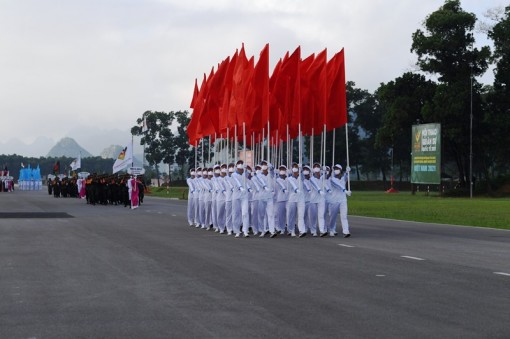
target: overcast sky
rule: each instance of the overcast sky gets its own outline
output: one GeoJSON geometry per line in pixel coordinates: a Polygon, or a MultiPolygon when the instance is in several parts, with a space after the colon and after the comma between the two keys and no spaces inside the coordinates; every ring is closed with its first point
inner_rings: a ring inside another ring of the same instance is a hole
{"type": "MultiPolygon", "coordinates": [[[[129,129],[145,110],[188,110],[195,78],[199,78],[244,43],[248,55],[258,55],[266,42],[270,44],[271,71],[279,57],[301,45],[303,56],[328,48],[329,58],[344,46],[346,55],[346,76],[360,87],[372,91],[382,82],[387,82],[414,68],[416,56],[410,53],[412,33],[420,28],[424,19],[443,4],[443,0],[360,0],[354,1],[320,0],[42,0],[0,0],[0,113],[3,123],[0,129],[0,154],[20,153],[14,145],[20,142],[29,144],[34,142],[51,144],[66,136],[72,137],[90,152],[96,154],[111,144],[123,144],[130,138],[129,129]]],[[[464,10],[475,13],[479,19],[487,20],[483,16],[487,9],[507,5],[508,1],[496,0],[462,0],[464,10]]],[[[488,44],[483,35],[477,34],[478,42],[488,44]]],[[[489,73],[483,81],[493,81],[489,73]]]]}

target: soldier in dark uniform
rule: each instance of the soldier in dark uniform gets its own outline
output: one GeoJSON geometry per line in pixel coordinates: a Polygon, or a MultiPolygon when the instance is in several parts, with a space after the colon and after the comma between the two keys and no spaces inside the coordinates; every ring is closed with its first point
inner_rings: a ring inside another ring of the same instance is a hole
{"type": "Polygon", "coordinates": [[[48,190],[48,194],[51,195],[52,195],[53,189],[53,184],[51,179],[49,177],[47,181],[48,190]]]}
{"type": "Polygon", "coordinates": [[[137,179],[137,183],[139,195],[139,204],[141,204],[143,203],[144,195],[145,186],[144,181],[144,179],[145,178],[141,177],[137,179]]]}
{"type": "Polygon", "coordinates": [[[61,185],[60,181],[58,177],[56,177],[53,184],[53,190],[54,196],[55,198],[59,198],[61,193],[61,185]]]}
{"type": "Polygon", "coordinates": [[[127,185],[127,181],[124,177],[121,181],[120,185],[120,189],[122,200],[123,204],[124,202],[124,207],[126,207],[129,205],[130,205],[129,193],[127,185]]]}

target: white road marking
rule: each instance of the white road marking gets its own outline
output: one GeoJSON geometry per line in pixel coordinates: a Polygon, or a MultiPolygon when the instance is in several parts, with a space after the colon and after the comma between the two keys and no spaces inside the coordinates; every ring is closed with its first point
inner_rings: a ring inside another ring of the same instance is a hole
{"type": "Polygon", "coordinates": [[[411,259],[414,260],[423,261],[426,259],[416,257],[408,256],[400,256],[403,258],[411,259]]]}
{"type": "Polygon", "coordinates": [[[170,216],[175,217],[178,215],[173,214],[170,216]]]}
{"type": "Polygon", "coordinates": [[[377,277],[385,277],[386,275],[379,274],[377,275],[375,276],[377,277]]]}
{"type": "Polygon", "coordinates": [[[493,272],[494,274],[506,276],[510,276],[510,273],[500,272],[493,272]]]}
{"type": "Polygon", "coordinates": [[[354,248],[355,246],[344,244],[338,244],[338,245],[343,247],[354,248]]]}

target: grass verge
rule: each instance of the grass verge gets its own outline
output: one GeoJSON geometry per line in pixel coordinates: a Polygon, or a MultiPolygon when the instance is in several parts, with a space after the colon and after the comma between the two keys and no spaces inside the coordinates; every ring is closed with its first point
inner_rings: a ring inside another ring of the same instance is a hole
{"type": "Polygon", "coordinates": [[[510,229],[510,198],[495,199],[491,198],[444,198],[437,195],[427,195],[420,193],[413,195],[409,192],[403,192],[390,194],[382,192],[353,192],[353,196],[349,200],[349,214],[353,215],[386,218],[403,220],[461,225],[510,229]]]}
{"type": "MultiPolygon", "coordinates": [[[[403,192],[392,194],[381,192],[354,191],[353,196],[348,199],[349,215],[385,218],[392,219],[435,223],[510,229],[510,198],[475,198],[471,199],[465,198],[446,198],[433,194],[427,195],[421,192],[413,195],[409,192],[403,192]]],[[[168,198],[187,199],[188,188],[184,187],[157,188],[153,187],[148,195],[168,198]]]]}

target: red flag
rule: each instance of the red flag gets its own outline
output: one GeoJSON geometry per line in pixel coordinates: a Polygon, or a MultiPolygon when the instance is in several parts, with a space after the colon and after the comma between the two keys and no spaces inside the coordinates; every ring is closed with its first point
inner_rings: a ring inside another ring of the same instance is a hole
{"type": "Polygon", "coordinates": [[[197,79],[195,79],[195,84],[194,88],[193,95],[190,105],[190,108],[194,109],[196,99],[199,93],[199,91],[197,83],[197,79]]]}
{"type": "Polygon", "coordinates": [[[307,122],[308,128],[307,135],[312,135],[312,127],[313,129],[313,134],[320,134],[323,130],[324,122],[324,116],[326,115],[327,99],[327,74],[326,70],[327,60],[327,49],[323,49],[325,50],[318,54],[313,63],[308,70],[307,74],[309,79],[310,89],[310,104],[309,108],[310,110],[309,114],[310,118],[307,122]]]}
{"type": "Polygon", "coordinates": [[[347,123],[347,108],[346,93],[345,72],[344,49],[340,51],[327,63],[327,101],[326,126],[328,131],[342,126],[347,123]]]}
{"type": "Polygon", "coordinates": [[[250,130],[256,133],[260,133],[267,123],[269,116],[269,44],[266,44],[262,51],[260,52],[260,56],[256,66],[255,67],[247,95],[248,96],[246,107],[251,114],[251,118],[249,122],[250,130]]]}
{"type": "Polygon", "coordinates": [[[295,138],[298,134],[298,126],[301,121],[300,98],[300,46],[287,59],[282,62],[281,69],[279,70],[279,74],[274,86],[274,96],[281,114],[279,129],[282,133],[283,139],[286,140],[286,129],[289,125],[289,133],[291,138],[295,138]]]}
{"type": "MultiPolygon", "coordinates": [[[[281,70],[282,59],[280,59],[276,65],[270,78],[269,79],[269,120],[271,128],[271,132],[272,136],[276,139],[277,130],[278,130],[281,118],[281,112],[278,105],[275,94],[275,84],[279,76],[280,68],[281,70]]],[[[281,137],[281,130],[279,135],[281,137]]]]}
{"type": "Polygon", "coordinates": [[[245,104],[246,92],[248,87],[249,79],[253,71],[253,57],[250,62],[247,58],[244,49],[244,43],[238,56],[233,75],[232,84],[232,89],[230,97],[230,101],[228,122],[229,126],[238,126],[238,136],[242,136],[242,125],[247,122],[245,112],[245,104]]]}
{"type": "Polygon", "coordinates": [[[300,91],[301,99],[300,97],[301,120],[302,125],[301,129],[304,135],[309,135],[311,131],[313,118],[313,111],[311,93],[311,86],[309,72],[309,67],[313,64],[315,57],[314,53],[300,62],[300,91]]]}
{"type": "Polygon", "coordinates": [[[189,142],[191,145],[195,145],[196,141],[202,137],[199,134],[199,130],[200,118],[201,110],[203,106],[203,96],[206,90],[206,85],[207,79],[205,73],[203,79],[200,89],[197,93],[197,97],[193,101],[193,106],[194,106],[192,115],[186,131],[188,136],[189,142]]]}
{"type": "Polygon", "coordinates": [[[233,77],[237,62],[238,57],[238,53],[237,49],[234,55],[229,63],[228,68],[226,72],[223,87],[224,85],[224,97],[222,103],[222,107],[220,107],[219,121],[219,125],[220,133],[226,134],[227,128],[232,127],[229,123],[230,100],[232,91],[233,77]]]}
{"type": "Polygon", "coordinates": [[[208,77],[205,85],[205,89],[203,95],[202,100],[198,100],[197,106],[194,111],[199,111],[199,115],[198,136],[200,138],[214,134],[216,130],[215,123],[217,126],[217,122],[215,121],[215,117],[210,114],[208,110],[209,108],[207,100],[212,83],[215,77],[214,67],[213,67],[208,77]]]}
{"type": "Polygon", "coordinates": [[[206,101],[206,107],[204,112],[209,117],[203,117],[204,121],[209,120],[213,127],[214,131],[209,135],[213,135],[215,133],[220,134],[220,111],[224,99],[225,83],[225,79],[229,65],[230,61],[230,57],[228,57],[219,65],[217,70],[210,82],[208,80],[208,91],[206,101]]]}

